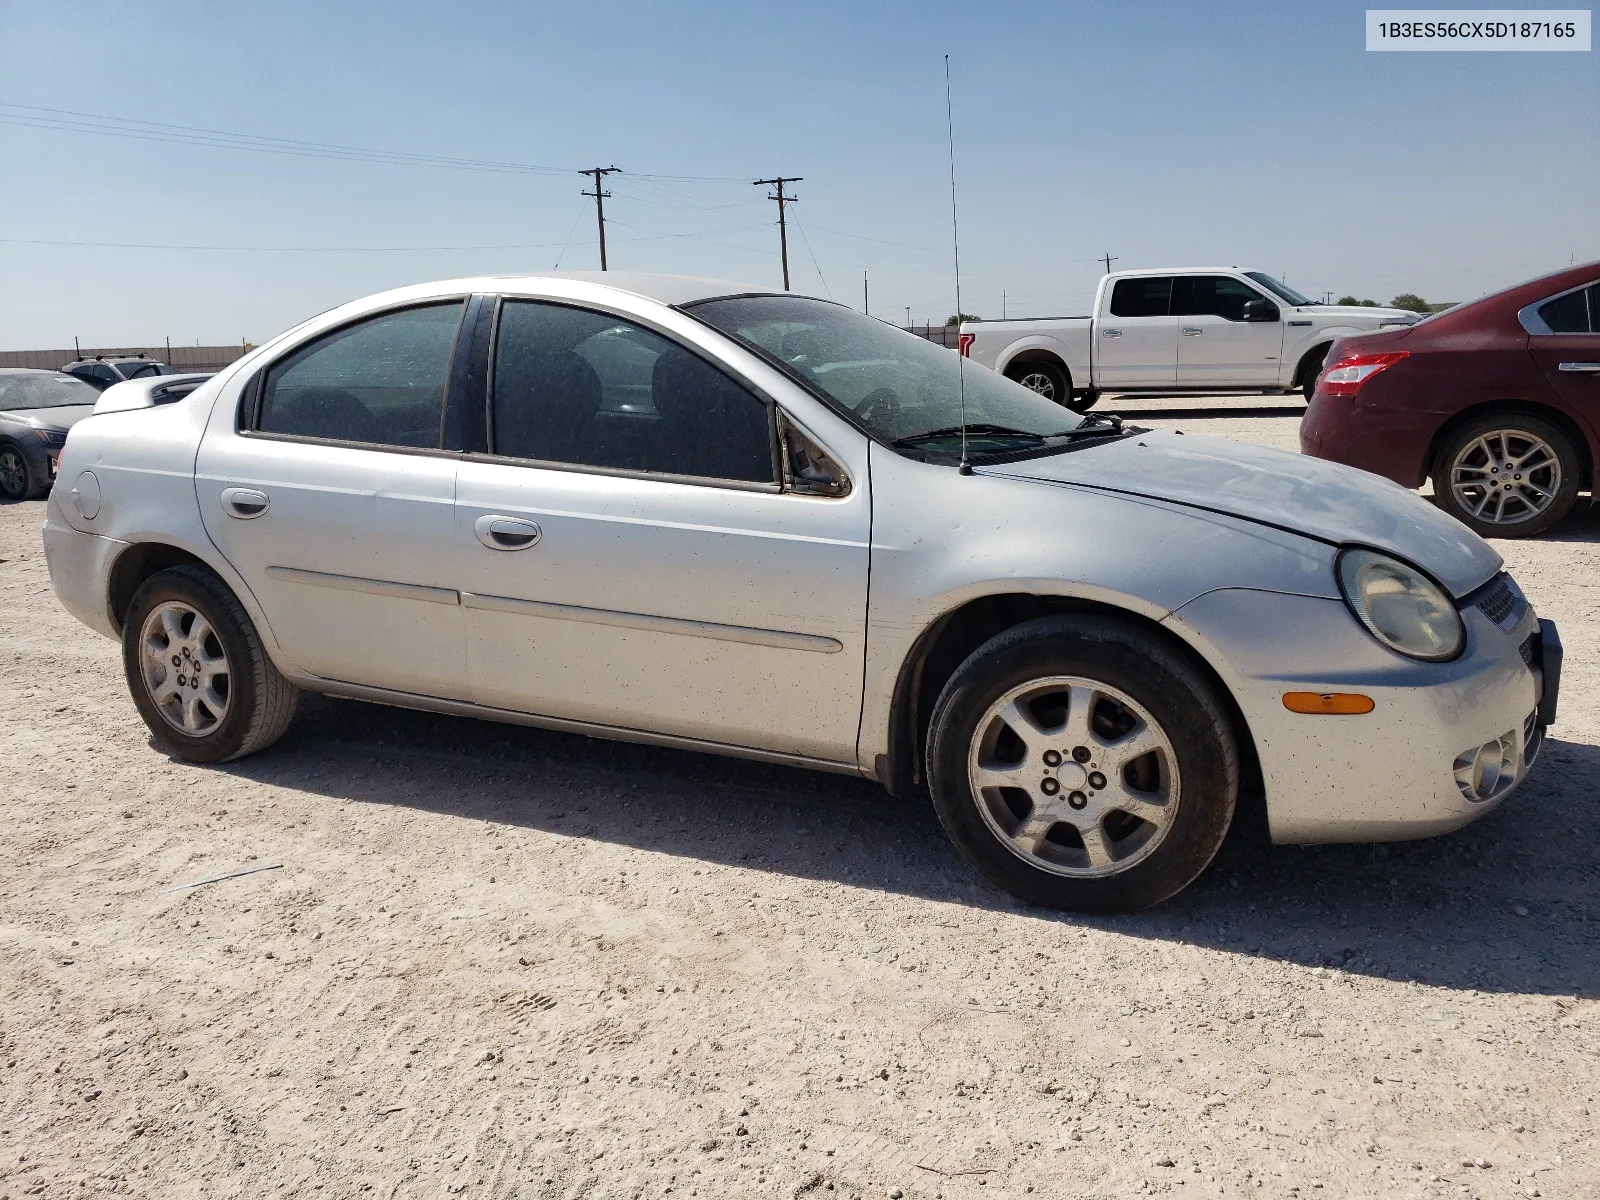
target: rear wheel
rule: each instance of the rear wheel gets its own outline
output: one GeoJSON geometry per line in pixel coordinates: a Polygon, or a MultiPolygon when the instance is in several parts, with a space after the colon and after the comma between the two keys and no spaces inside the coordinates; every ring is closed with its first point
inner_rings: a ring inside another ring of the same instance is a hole
{"type": "Polygon", "coordinates": [[[1238,791],[1238,755],[1231,729],[1212,686],[1179,654],[1131,624],[1103,617],[1065,616],[1035,619],[999,635],[973,653],[953,675],[936,704],[929,733],[928,778],[939,820],[958,847],[994,883],[1031,904],[1087,911],[1124,911],[1148,907],[1174,895],[1200,874],[1220,847],[1232,818],[1238,791]]]}
{"type": "Polygon", "coordinates": [[[1052,362],[1025,362],[1009,366],[1005,373],[1007,377],[1052,401],[1076,412],[1085,412],[1099,399],[1095,392],[1074,396],[1069,373],[1062,367],[1052,362]]]}
{"type": "Polygon", "coordinates": [[[275,743],[290,726],[300,694],[273,666],[247,613],[221,579],[204,566],[184,565],[157,573],[138,588],[123,622],[124,669],[137,709],[159,745],[172,755],[196,762],[221,762],[249,754],[275,743]]]}
{"type": "Polygon", "coordinates": [[[1452,432],[1441,446],[1432,467],[1435,499],[1439,506],[1483,537],[1526,537],[1543,533],[1562,519],[1574,507],[1581,484],[1581,462],[1570,437],[1550,421],[1515,410],[1478,417],[1452,432]]]}

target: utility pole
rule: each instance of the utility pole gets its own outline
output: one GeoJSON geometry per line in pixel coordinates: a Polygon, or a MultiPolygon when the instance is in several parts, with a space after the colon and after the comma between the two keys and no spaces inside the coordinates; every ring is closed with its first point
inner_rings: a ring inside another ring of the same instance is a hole
{"type": "Polygon", "coordinates": [[[907,325],[906,327],[909,332],[912,324],[911,317],[911,307],[906,305],[907,325]]]}
{"type": "Polygon", "coordinates": [[[864,268],[863,273],[863,311],[864,315],[870,315],[870,311],[868,299],[868,272],[864,268]]]}
{"type": "Polygon", "coordinates": [[[754,181],[752,186],[776,186],[776,193],[769,193],[768,199],[777,201],[780,230],[780,250],[782,266],[783,285],[785,290],[790,290],[790,279],[787,255],[786,223],[785,204],[797,202],[798,198],[791,195],[785,195],[784,188],[786,184],[803,181],[803,177],[779,177],[754,181]]]}
{"type": "Polygon", "coordinates": [[[614,166],[584,170],[578,172],[595,178],[595,190],[591,192],[586,191],[581,194],[596,198],[599,239],[600,270],[604,271],[608,270],[606,247],[603,199],[612,195],[603,188],[603,177],[609,174],[619,173],[620,169],[614,166]]]}
{"type": "Polygon", "coordinates": [[[1004,289],[1002,292],[1002,320],[1008,319],[1007,314],[1007,294],[1004,289]]]}
{"type": "Polygon", "coordinates": [[[1102,256],[1106,265],[1106,272],[1108,275],[1111,271],[1111,262],[1119,260],[1120,256],[1112,256],[1107,253],[1102,256]]]}

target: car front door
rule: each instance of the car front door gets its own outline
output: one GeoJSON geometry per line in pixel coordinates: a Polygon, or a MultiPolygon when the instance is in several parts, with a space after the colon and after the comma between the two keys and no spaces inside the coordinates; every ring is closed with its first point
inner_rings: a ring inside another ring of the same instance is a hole
{"type": "Polygon", "coordinates": [[[1570,291],[1539,306],[1537,310],[1542,326],[1536,323],[1533,328],[1549,331],[1529,333],[1529,350],[1553,389],[1593,428],[1600,427],[1600,282],[1570,291]]]}
{"type": "Polygon", "coordinates": [[[1179,326],[1177,381],[1183,387],[1226,387],[1271,386],[1279,384],[1283,328],[1277,305],[1244,281],[1225,275],[1178,276],[1174,282],[1172,310],[1179,326]],[[1261,301],[1273,319],[1246,321],[1243,313],[1246,302],[1261,301]]]}
{"type": "Polygon", "coordinates": [[[467,699],[462,616],[447,554],[453,543],[456,456],[441,449],[446,387],[464,302],[459,299],[378,314],[319,337],[279,358],[246,385],[239,405],[217,404],[195,465],[197,491],[206,531],[255,594],[276,640],[293,667],[323,678],[425,696],[467,699]]]}
{"type": "Polygon", "coordinates": [[[1175,384],[1179,319],[1171,315],[1172,276],[1152,277],[1125,277],[1115,281],[1107,308],[1097,322],[1094,369],[1096,386],[1107,390],[1159,388],[1175,384]]]}
{"type": "Polygon", "coordinates": [[[864,477],[841,495],[802,495],[782,483],[774,405],[694,350],[640,323],[588,308],[508,298],[499,313],[490,388],[487,453],[463,460],[458,483],[456,539],[472,698],[482,706],[837,762],[854,761],[862,684],[870,508],[864,477]]]}

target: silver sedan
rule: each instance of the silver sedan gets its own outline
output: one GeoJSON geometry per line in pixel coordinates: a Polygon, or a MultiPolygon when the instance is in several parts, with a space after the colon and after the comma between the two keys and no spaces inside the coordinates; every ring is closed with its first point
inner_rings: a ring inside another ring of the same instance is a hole
{"type": "Polygon", "coordinates": [[[1035,903],[1102,911],[1146,907],[1179,891],[1207,866],[1231,824],[1242,780],[1261,788],[1277,842],[1401,839],[1449,831],[1489,811],[1523,780],[1554,717],[1561,649],[1485,542],[1410,493],[1367,474],[1315,460],[1078,415],[951,352],[830,302],[717,281],[615,274],[459,280],[398,290],[339,307],[265,344],[175,403],[91,416],[71,432],[44,531],[52,579],[66,608],[122,645],[131,696],[160,746],[192,762],[218,762],[264,749],[284,733],[304,690],[868,776],[895,793],[927,793],[955,844],[996,884],[1035,903]]]}

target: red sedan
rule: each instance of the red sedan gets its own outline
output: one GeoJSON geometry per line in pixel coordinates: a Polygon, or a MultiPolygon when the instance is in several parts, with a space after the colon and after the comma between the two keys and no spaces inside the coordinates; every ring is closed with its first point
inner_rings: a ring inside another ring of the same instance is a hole
{"type": "Polygon", "coordinates": [[[1437,503],[1482,536],[1527,537],[1547,530],[1567,514],[1582,491],[1596,492],[1600,447],[1600,261],[1550,275],[1449,310],[1410,327],[1349,337],[1333,344],[1300,429],[1302,452],[1366,469],[1415,489],[1431,476],[1437,503]]]}

